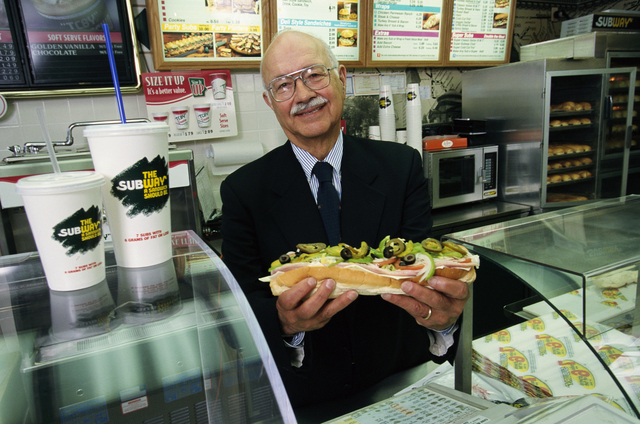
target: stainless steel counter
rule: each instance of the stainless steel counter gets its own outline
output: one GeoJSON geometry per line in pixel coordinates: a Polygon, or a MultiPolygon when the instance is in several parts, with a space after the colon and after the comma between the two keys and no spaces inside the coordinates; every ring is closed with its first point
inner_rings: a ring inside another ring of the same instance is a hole
{"type": "Polygon", "coordinates": [[[486,201],[463,205],[459,205],[438,209],[432,210],[433,222],[433,234],[437,238],[450,233],[506,221],[530,215],[532,211],[531,206],[499,201],[486,201]]]}

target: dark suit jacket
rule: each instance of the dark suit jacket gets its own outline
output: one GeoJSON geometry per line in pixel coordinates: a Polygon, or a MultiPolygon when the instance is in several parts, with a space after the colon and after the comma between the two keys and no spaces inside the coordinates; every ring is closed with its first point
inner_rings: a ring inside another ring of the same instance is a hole
{"type": "MultiPolygon", "coordinates": [[[[429,339],[426,331],[408,313],[376,296],[361,296],[351,305],[339,313],[322,329],[306,333],[304,345],[305,357],[301,369],[290,366],[289,352],[282,341],[275,303],[267,283],[260,283],[257,278],[267,275],[270,264],[282,254],[295,249],[297,243],[328,242],[321,218],[303,171],[288,142],[228,176],[221,186],[222,208],[222,258],[243,289],[256,315],[273,354],[293,406],[297,406],[352,394],[370,386],[389,375],[431,359],[443,363],[448,357],[433,358],[428,351],[429,339]]],[[[344,242],[358,247],[362,241],[375,245],[387,235],[421,241],[429,235],[432,224],[427,184],[423,173],[420,155],[415,149],[399,144],[344,136],[344,148],[342,164],[341,237],[344,242]]]]}

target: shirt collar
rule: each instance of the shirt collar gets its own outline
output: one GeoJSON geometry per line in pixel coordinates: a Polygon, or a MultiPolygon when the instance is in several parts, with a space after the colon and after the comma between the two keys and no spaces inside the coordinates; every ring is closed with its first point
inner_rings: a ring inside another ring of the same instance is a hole
{"type": "MultiPolygon", "coordinates": [[[[308,182],[311,178],[312,172],[314,165],[319,161],[315,157],[305,150],[290,142],[294,153],[303,168],[308,182]]],[[[343,133],[340,131],[337,141],[327,156],[323,161],[329,163],[338,173],[340,175],[342,156],[343,156],[343,133]]]]}

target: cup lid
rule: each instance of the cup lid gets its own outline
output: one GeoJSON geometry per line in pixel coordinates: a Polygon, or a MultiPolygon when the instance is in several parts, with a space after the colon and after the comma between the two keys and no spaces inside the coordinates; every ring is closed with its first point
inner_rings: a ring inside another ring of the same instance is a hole
{"type": "Polygon", "coordinates": [[[19,180],[16,185],[16,192],[21,195],[41,195],[56,194],[80,191],[102,186],[105,182],[104,176],[94,171],[74,171],[67,172],[36,175],[23,178],[19,180]]]}
{"type": "Polygon", "coordinates": [[[167,123],[154,121],[155,122],[145,122],[110,124],[101,125],[103,124],[88,126],[83,130],[84,137],[107,136],[121,136],[138,134],[159,133],[164,132],[168,133],[169,129],[169,125],[167,123]]]}

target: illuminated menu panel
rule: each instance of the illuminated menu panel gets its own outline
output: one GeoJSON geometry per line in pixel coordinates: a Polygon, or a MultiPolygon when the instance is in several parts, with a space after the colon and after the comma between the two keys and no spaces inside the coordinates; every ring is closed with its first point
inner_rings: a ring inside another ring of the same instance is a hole
{"type": "Polygon", "coordinates": [[[453,8],[450,46],[448,60],[452,62],[461,61],[503,61],[507,58],[509,35],[512,31],[510,27],[511,0],[454,0],[453,8]]]}
{"type": "Polygon", "coordinates": [[[360,6],[363,0],[343,1],[338,1],[334,3],[321,2],[308,0],[277,0],[277,31],[286,28],[290,28],[312,34],[323,40],[329,45],[339,61],[360,61],[361,30],[360,24],[362,11],[360,6]]]}
{"type": "Polygon", "coordinates": [[[20,85],[22,86],[26,84],[25,76],[18,50],[18,46],[15,42],[14,38],[12,34],[8,15],[3,2],[0,1],[0,86],[13,86],[20,85]]]}
{"type": "Polygon", "coordinates": [[[443,4],[443,0],[376,0],[373,4],[373,15],[371,53],[371,61],[401,61],[405,62],[418,61],[438,61],[440,57],[441,25],[443,4]]]}

